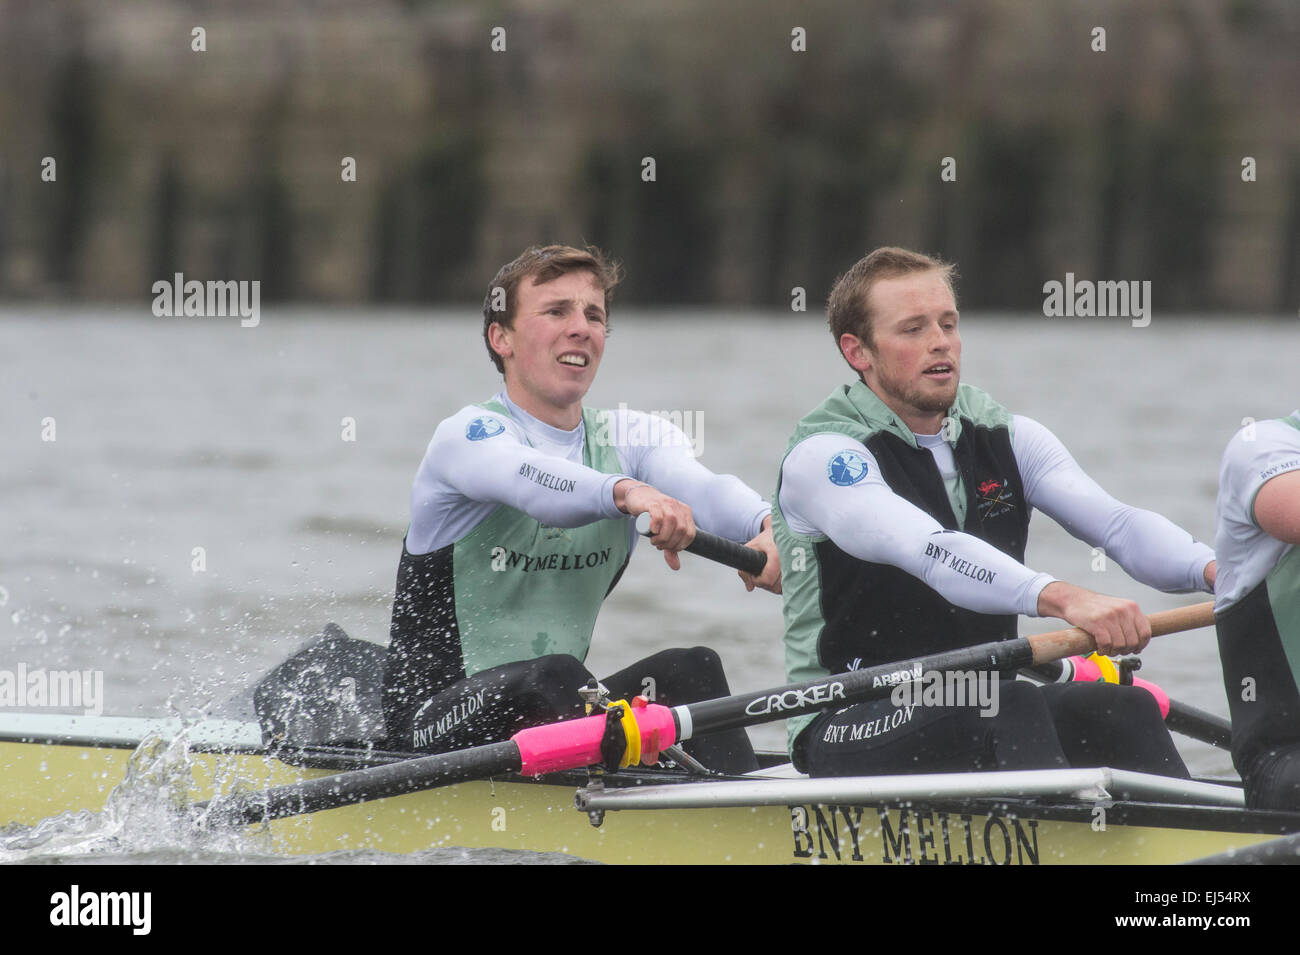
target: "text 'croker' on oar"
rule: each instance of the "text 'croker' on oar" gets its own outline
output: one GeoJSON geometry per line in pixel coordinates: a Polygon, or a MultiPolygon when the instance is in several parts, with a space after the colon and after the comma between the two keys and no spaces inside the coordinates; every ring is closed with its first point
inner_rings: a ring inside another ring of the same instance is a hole
{"type": "MultiPolygon", "coordinates": [[[[890,695],[899,683],[924,679],[926,672],[959,670],[1007,672],[1094,650],[1092,637],[1080,629],[1072,629],[995,642],[835,675],[822,679],[669,708],[637,699],[603,713],[523,730],[507,741],[319,778],[254,793],[218,797],[197,806],[200,824],[243,824],[331,808],[508,773],[536,775],[610,762],[612,752],[622,753],[622,765],[631,765],[644,753],[648,759],[672,744],[700,734],[760,724],[890,695]]],[[[1152,614],[1149,618],[1153,637],[1205,626],[1213,619],[1211,603],[1152,614]]]]}
{"type": "MultiPolygon", "coordinates": [[[[1231,728],[1228,720],[1167,696],[1159,687],[1145,681],[1134,680],[1135,685],[1146,685],[1161,702],[1162,714],[1170,730],[1223,749],[1230,746],[1231,728]]],[[[763,552],[698,530],[696,538],[686,551],[756,576],[762,572],[767,557],[763,552]]],[[[1046,667],[1040,666],[1037,673],[1027,669],[1027,675],[1051,682],[1061,678],[1062,668],[1057,662],[1046,667]]],[[[1202,604],[1190,609],[1197,609],[1196,623],[1178,629],[1193,629],[1214,624],[1212,613],[1205,609],[1210,604],[1202,604]]],[[[637,531],[643,536],[651,536],[649,515],[643,512],[636,520],[637,531]]],[[[1086,678],[1072,673],[1069,677],[1077,680],[1086,678]]]]}

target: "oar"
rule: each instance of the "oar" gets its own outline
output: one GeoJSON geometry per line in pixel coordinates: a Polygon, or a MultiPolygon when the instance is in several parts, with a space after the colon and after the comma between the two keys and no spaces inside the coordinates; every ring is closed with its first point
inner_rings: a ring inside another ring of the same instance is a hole
{"type": "MultiPolygon", "coordinates": [[[[1170,730],[1226,750],[1230,747],[1231,727],[1227,720],[1191,705],[1170,698],[1165,694],[1168,705],[1165,721],[1170,730]]],[[[687,551],[756,576],[761,573],[767,556],[761,551],[698,530],[695,540],[687,547],[687,551]]],[[[1058,681],[1063,671],[1063,663],[1053,662],[1040,667],[1027,670],[1027,674],[1048,682],[1058,681]]],[[[1197,616],[1191,625],[1181,629],[1196,629],[1213,625],[1212,604],[1201,604],[1201,608],[1211,607],[1197,616]]],[[[651,537],[649,514],[643,513],[636,519],[636,529],[642,536],[651,537]]],[[[1155,687],[1158,700],[1163,691],[1155,687]]]]}
{"type": "MultiPolygon", "coordinates": [[[[602,763],[608,748],[607,729],[630,730],[627,751],[652,753],[696,735],[749,726],[888,696],[899,683],[924,679],[926,671],[1010,671],[1094,650],[1093,637],[1080,629],[1071,629],[1004,641],[997,641],[934,655],[835,675],[812,681],[669,708],[658,704],[637,705],[620,723],[601,714],[519,731],[508,741],[324,777],[254,793],[218,797],[197,806],[202,824],[242,824],[310,812],[512,772],[533,776],[602,763]]],[[[1209,603],[1150,615],[1152,632],[1155,637],[1200,626],[1212,611],[1209,603]]]]}
{"type": "MultiPolygon", "coordinates": [[[[1227,720],[1191,705],[1168,698],[1168,712],[1164,714],[1166,723],[1171,730],[1220,748],[1229,749],[1232,728],[1227,720]]],[[[756,576],[760,574],[766,562],[766,556],[763,552],[705,532],[697,530],[695,539],[686,551],[756,576]]],[[[1064,665],[1057,660],[1042,666],[1026,669],[1026,674],[1047,682],[1059,681],[1064,665]]],[[[1213,625],[1212,603],[1195,605],[1199,611],[1189,625],[1179,630],[1196,629],[1213,625]]],[[[650,537],[650,516],[643,512],[636,520],[636,529],[641,536],[650,537]]]]}
{"type": "MultiPolygon", "coordinates": [[[[694,541],[684,549],[688,552],[750,574],[754,576],[760,576],[766,564],[767,555],[761,551],[697,529],[694,541]]],[[[650,529],[651,519],[649,513],[641,513],[636,519],[636,531],[647,538],[653,535],[650,529]]]]}
{"type": "Polygon", "coordinates": [[[1191,705],[1171,699],[1169,712],[1166,718],[1166,724],[1171,730],[1228,751],[1231,744],[1231,723],[1226,719],[1191,705]]]}

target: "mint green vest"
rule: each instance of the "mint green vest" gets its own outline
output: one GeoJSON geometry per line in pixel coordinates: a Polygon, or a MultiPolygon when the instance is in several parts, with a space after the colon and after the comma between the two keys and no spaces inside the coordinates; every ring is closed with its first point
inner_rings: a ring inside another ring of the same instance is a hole
{"type": "MultiPolygon", "coordinates": [[[[501,664],[564,652],[581,661],[585,659],[600,606],[622,572],[629,557],[629,531],[627,519],[603,520],[577,528],[547,527],[523,512],[503,505],[453,545],[454,598],[466,676],[501,664]]],[[[621,471],[615,447],[598,439],[604,412],[583,409],[585,435],[583,465],[609,474],[621,471]]],[[[480,404],[486,410],[506,414],[506,409],[494,400],[480,404]]]]}

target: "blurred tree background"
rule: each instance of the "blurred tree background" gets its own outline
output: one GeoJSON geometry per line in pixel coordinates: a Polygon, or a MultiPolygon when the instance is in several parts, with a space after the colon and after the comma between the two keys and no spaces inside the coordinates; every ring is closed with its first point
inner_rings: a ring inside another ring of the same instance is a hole
{"type": "Polygon", "coordinates": [[[872,246],[895,243],[937,253],[960,264],[964,308],[1039,308],[1047,279],[1148,279],[1167,310],[1295,311],[1300,295],[1300,11],[1294,0],[1067,0],[1043,4],[1008,0],[757,3],[750,0],[436,2],[432,0],[0,0],[0,299],[145,300],[159,277],[261,279],[263,300],[411,303],[478,300],[497,267],[533,242],[597,243],[628,264],[623,302],[788,308],[792,286],[805,287],[814,310],[836,275],[872,246]],[[356,159],[356,182],[341,180],[343,157],[356,159]],[[1257,182],[1242,182],[1243,158],[1254,158],[1257,182]],[[40,179],[45,156],[57,161],[55,182],[40,179]],[[955,160],[956,181],[940,179],[944,157],[955,160]],[[194,27],[205,31],[206,52],[191,49],[194,27]],[[806,32],[806,52],[791,49],[794,29],[806,32]],[[645,158],[655,160],[655,182],[642,181],[645,158]],[[1094,51],[1096,27],[1105,28],[1105,52],[1094,51]],[[504,30],[505,50],[492,49],[496,27],[504,30]]]}

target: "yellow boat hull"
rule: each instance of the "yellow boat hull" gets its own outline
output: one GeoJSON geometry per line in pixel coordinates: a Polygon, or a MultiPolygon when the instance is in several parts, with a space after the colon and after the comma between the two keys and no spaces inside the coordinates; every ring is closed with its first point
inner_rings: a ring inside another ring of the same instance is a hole
{"type": "MultiPolygon", "coordinates": [[[[315,854],[343,850],[373,850],[398,854],[444,846],[562,853],[608,863],[665,864],[830,864],[1159,864],[1181,862],[1265,841],[1286,830],[1273,823],[1249,832],[1175,825],[1114,824],[1106,807],[1048,811],[1016,804],[956,807],[940,804],[770,805],[607,812],[598,828],[573,806],[574,784],[508,778],[471,782],[251,826],[246,835],[250,850],[282,854],[315,854]]],[[[80,810],[100,811],[132,765],[132,750],[105,746],[0,741],[0,823],[32,826],[46,818],[80,810]]],[[[258,789],[327,774],[326,770],[295,767],[262,753],[189,753],[186,786],[171,782],[170,798],[178,807],[219,793],[258,789]]],[[[1238,826],[1245,810],[1216,809],[1205,812],[1238,826]]]]}

